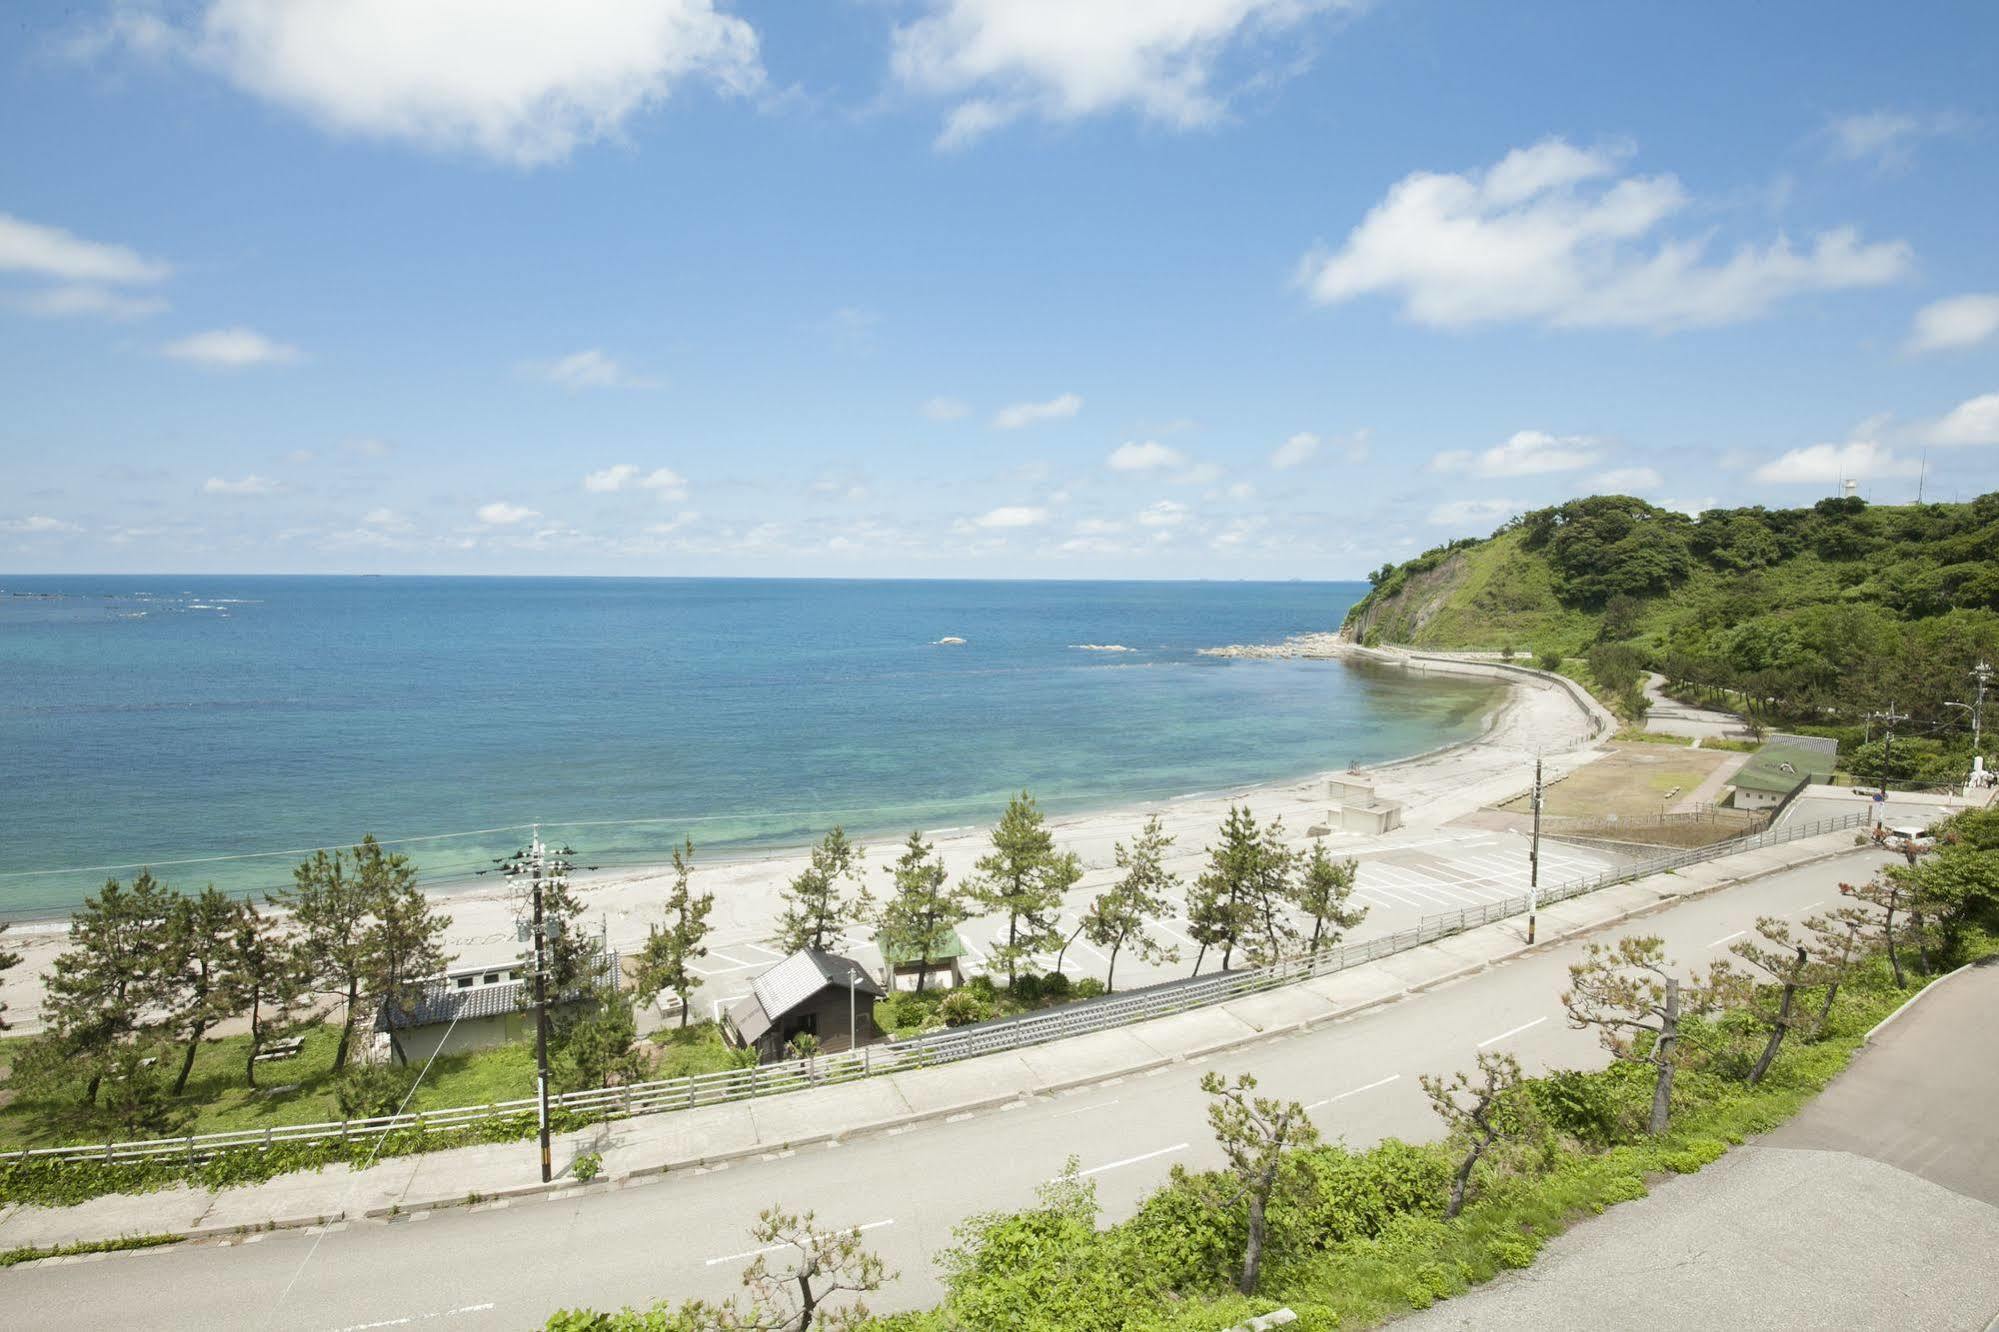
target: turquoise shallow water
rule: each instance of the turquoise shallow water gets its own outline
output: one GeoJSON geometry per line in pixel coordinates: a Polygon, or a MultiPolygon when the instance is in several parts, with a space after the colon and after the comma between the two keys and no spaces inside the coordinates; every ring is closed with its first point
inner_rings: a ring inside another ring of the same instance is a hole
{"type": "Polygon", "coordinates": [[[373,834],[405,843],[432,880],[461,879],[518,843],[512,827],[540,819],[593,865],[655,861],[685,834],[710,854],[806,841],[837,820],[864,834],[986,821],[1022,786],[1057,813],[1185,794],[1403,755],[1473,735],[1498,696],[1491,684],[1408,680],[1398,673],[1325,662],[1217,660],[1195,649],[1335,627],[1363,584],[883,582],[688,580],[0,576],[0,914],[65,911],[109,875],[146,862],[174,883],[251,892],[282,884],[301,850],[373,834]]]}

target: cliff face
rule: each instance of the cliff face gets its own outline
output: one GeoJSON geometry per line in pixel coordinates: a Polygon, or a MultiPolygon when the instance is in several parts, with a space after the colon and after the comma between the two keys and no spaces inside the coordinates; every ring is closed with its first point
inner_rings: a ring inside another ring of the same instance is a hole
{"type": "Polygon", "coordinates": [[[1387,595],[1372,594],[1356,607],[1340,631],[1342,639],[1355,643],[1381,642],[1422,646],[1458,646],[1431,642],[1425,631],[1450,604],[1471,571],[1468,552],[1456,551],[1433,569],[1407,576],[1387,595]]]}

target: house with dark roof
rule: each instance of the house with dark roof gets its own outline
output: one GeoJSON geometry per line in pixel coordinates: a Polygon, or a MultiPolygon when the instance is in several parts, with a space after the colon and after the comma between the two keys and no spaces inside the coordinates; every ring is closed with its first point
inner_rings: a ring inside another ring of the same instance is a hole
{"type": "Polygon", "coordinates": [[[859,963],[847,957],[816,950],[801,950],[780,962],[751,981],[751,992],[729,1010],[725,1034],[740,1047],[755,1050],[765,1062],[783,1058],[786,1045],[800,1033],[814,1035],[823,1051],[854,1049],[879,1037],[873,1018],[874,1003],[886,993],[859,963]]]}
{"type": "MultiPolygon", "coordinates": [[[[423,1063],[435,1054],[449,1054],[527,1039],[533,1035],[532,994],[524,962],[513,959],[479,965],[461,964],[425,984],[419,998],[407,1011],[385,1002],[378,1009],[374,1029],[374,1058],[379,1062],[423,1063]]],[[[618,974],[617,956],[613,951],[600,957],[600,974],[613,977],[618,974]]],[[[576,1002],[583,997],[581,990],[551,998],[551,1007],[576,1002]]]]}

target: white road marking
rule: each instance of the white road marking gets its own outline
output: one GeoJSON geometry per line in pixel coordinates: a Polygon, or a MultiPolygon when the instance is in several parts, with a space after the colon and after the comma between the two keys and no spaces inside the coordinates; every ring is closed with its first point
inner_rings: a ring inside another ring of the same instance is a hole
{"type": "Polygon", "coordinates": [[[1707,948],[1711,949],[1715,948],[1736,938],[1740,937],[1748,932],[1745,928],[1725,936],[1710,943],[1707,948]]]}
{"type": "Polygon", "coordinates": [[[1120,1103],[1117,1097],[1112,1099],[1055,1113],[1052,1117],[1067,1117],[1110,1107],[1120,1103]]]}
{"type": "Polygon", "coordinates": [[[1547,1020],[1546,1015],[1477,1043],[1476,1048],[1482,1049],[1539,1025],[1547,1020]]]}
{"type": "MultiPolygon", "coordinates": [[[[792,1246],[784,1244],[766,1246],[738,1253],[711,1258],[704,1261],[704,1267],[745,1259],[792,1246]]],[[[835,1234],[857,1234],[894,1224],[894,1219],[885,1219],[847,1228],[835,1234]]]]}
{"type": "Polygon", "coordinates": [[[1135,1156],[1093,1167],[1079,1172],[1079,1177],[1087,1177],[1186,1150],[1191,1144],[1185,1142],[1135,1156]]]}
{"type": "Polygon", "coordinates": [[[348,1326],[338,1332],[368,1332],[373,1329],[410,1325],[417,1322],[438,1318],[490,1311],[496,1307],[493,1302],[463,1306],[438,1313],[423,1314],[348,1326]]]}
{"type": "Polygon", "coordinates": [[[1304,1109],[1310,1111],[1389,1084],[1399,1080],[1400,1074],[1388,1076],[1377,1081],[1306,1105],[1304,1109]]]}

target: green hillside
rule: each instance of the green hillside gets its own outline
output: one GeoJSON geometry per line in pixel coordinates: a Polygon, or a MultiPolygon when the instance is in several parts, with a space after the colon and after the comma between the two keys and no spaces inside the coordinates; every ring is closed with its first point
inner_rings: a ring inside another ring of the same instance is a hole
{"type": "Polygon", "coordinates": [[[1710,510],[1693,519],[1626,496],[1592,497],[1524,514],[1485,540],[1456,541],[1370,575],[1372,590],[1348,615],[1344,632],[1359,641],[1584,657],[1612,691],[1631,690],[1638,668],[1658,669],[1684,694],[1722,698],[1766,721],[1862,730],[1867,714],[1891,705],[1913,717],[1907,733],[1956,750],[1969,714],[1944,704],[1972,698],[1972,666],[1999,656],[1999,493],[1965,503],[1875,507],[1856,498],[1824,500],[1809,508],[1710,510]]]}

